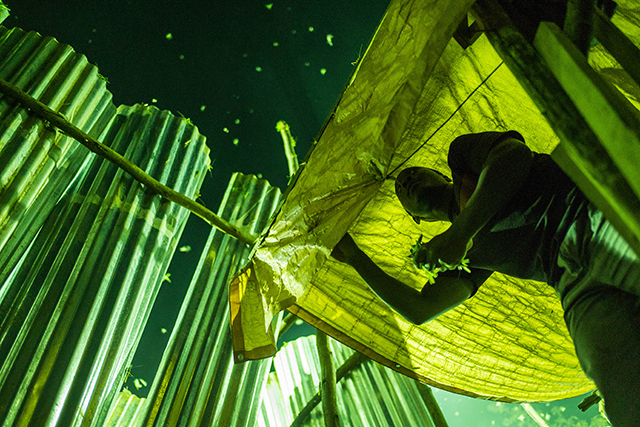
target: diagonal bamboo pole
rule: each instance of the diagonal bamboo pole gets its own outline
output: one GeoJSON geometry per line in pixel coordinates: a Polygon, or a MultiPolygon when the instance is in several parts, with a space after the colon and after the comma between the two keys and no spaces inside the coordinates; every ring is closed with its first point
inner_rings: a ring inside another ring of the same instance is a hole
{"type": "MultiPolygon", "coordinates": [[[[336,382],[338,382],[348,374],[352,370],[359,366],[360,363],[367,360],[366,356],[358,352],[354,352],[338,369],[336,375],[336,382]]],[[[314,396],[297,415],[290,427],[298,427],[302,426],[312,410],[322,401],[320,391],[314,395],[314,396]]]]}
{"type": "Polygon", "coordinates": [[[107,146],[101,143],[68,121],[63,115],[47,106],[12,84],[0,78],[0,92],[14,99],[33,112],[85,146],[91,151],[104,158],[131,175],[135,179],[160,196],[187,209],[204,220],[209,224],[234,237],[240,241],[250,246],[254,245],[256,237],[245,233],[203,206],[195,201],[159,182],[127,159],[107,146]]]}
{"type": "Polygon", "coordinates": [[[435,427],[449,427],[449,426],[439,405],[436,400],[430,387],[427,385],[416,380],[415,383],[417,387],[419,393],[432,419],[433,423],[435,427]]]}

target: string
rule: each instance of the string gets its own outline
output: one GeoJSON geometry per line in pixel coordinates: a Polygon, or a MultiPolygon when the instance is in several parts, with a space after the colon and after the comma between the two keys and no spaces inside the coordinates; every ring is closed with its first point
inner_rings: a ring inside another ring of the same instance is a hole
{"type": "Polygon", "coordinates": [[[426,145],[435,134],[450,121],[453,117],[464,105],[475,93],[481,87],[485,84],[488,80],[500,67],[504,62],[500,62],[496,68],[488,75],[482,81],[463,101],[449,117],[427,138],[416,150],[395,168],[389,173],[385,179],[394,179],[390,176],[394,173],[412,157],[422,148],[426,145]]]}

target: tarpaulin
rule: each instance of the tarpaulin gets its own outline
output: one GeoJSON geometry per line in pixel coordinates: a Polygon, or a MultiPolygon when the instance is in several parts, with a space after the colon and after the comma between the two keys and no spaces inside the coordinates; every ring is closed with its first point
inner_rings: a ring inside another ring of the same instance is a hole
{"type": "MultiPolygon", "coordinates": [[[[274,314],[285,308],[358,351],[398,371],[432,385],[466,395],[506,401],[550,401],[582,394],[595,387],[581,371],[565,326],[559,301],[550,285],[494,274],[473,298],[457,308],[421,326],[411,324],[382,303],[352,268],[329,257],[332,249],[346,231],[385,272],[418,290],[428,282],[425,273],[414,268],[408,250],[421,234],[428,238],[446,229],[444,223],[414,223],[395,198],[393,177],[405,167],[425,165],[449,174],[446,161],[449,143],[460,134],[493,130],[518,130],[533,151],[550,152],[560,141],[484,35],[464,50],[451,37],[473,1],[393,0],[367,50],[351,78],[339,102],[268,231],[246,265],[230,284],[230,299],[236,361],[265,357],[276,352],[270,324],[274,314]]],[[[598,45],[589,58],[605,77],[618,67],[598,45]]],[[[621,4],[614,21],[627,9],[621,4]]],[[[622,90],[633,101],[633,95],[622,90]]]]}

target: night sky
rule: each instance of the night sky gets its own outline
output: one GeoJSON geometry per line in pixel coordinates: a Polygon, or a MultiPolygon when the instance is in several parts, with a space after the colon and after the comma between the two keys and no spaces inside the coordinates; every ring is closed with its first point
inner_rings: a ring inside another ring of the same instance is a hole
{"type": "MultiPolygon", "coordinates": [[[[199,201],[213,211],[217,211],[231,174],[237,171],[261,176],[284,191],[288,173],[281,137],[275,130],[276,121],[285,120],[297,142],[296,150],[300,159],[304,157],[338,98],[360,54],[364,52],[388,5],[387,0],[276,0],[272,2],[247,0],[197,1],[184,2],[160,0],[151,1],[3,0],[12,10],[4,25],[51,36],[84,54],[109,81],[108,87],[116,105],[151,104],[189,118],[207,138],[213,169],[205,180],[199,201]]],[[[191,245],[190,253],[177,252],[170,267],[171,283],[164,282],[134,361],[132,373],[150,384],[179,310],[179,304],[194,272],[211,227],[196,217],[191,217],[179,245],[191,245]]],[[[501,419],[494,425],[501,425],[503,409],[483,410],[496,403],[476,401],[449,394],[437,394],[451,427],[468,425],[461,415],[466,412],[475,425],[480,425],[475,417],[484,411],[488,420],[501,419]]],[[[297,327],[292,334],[312,333],[311,328],[297,327]]],[[[525,425],[509,408],[509,415],[519,427],[525,425]]],[[[592,409],[586,420],[597,414],[592,409]]],[[[144,389],[136,394],[147,395],[144,389]]],[[[570,405],[582,399],[572,399],[570,405]]]]}

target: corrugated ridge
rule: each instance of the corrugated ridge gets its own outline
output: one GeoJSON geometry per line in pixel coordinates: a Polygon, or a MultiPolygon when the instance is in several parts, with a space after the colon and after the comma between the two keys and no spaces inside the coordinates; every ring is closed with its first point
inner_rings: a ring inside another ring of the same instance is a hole
{"type": "MultiPolygon", "coordinates": [[[[248,247],[216,229],[212,229],[182,307],[148,397],[149,404],[144,425],[168,426],[198,420],[199,425],[252,426],[271,361],[257,361],[235,366],[233,360],[229,322],[228,281],[246,261],[249,251],[248,247]]],[[[218,215],[239,227],[245,227],[254,233],[262,230],[275,210],[280,197],[280,191],[263,180],[237,173],[232,177],[220,207],[218,215]]]]}
{"type": "MultiPolygon", "coordinates": [[[[353,427],[366,426],[433,426],[433,422],[417,388],[414,380],[372,361],[367,361],[352,371],[337,384],[337,394],[338,412],[342,423],[353,427]]],[[[317,394],[320,381],[320,367],[315,342],[315,336],[299,338],[284,345],[274,357],[275,372],[270,374],[256,427],[276,427],[290,425],[297,415],[312,397],[317,394]]],[[[353,350],[331,339],[330,344],[333,354],[335,368],[339,367],[353,354],[353,350]]],[[[324,427],[321,405],[318,405],[306,420],[303,426],[324,427]]]]}
{"type": "MultiPolygon", "coordinates": [[[[0,94],[0,284],[4,281],[65,189],[80,170],[82,165],[93,157],[88,149],[72,139],[48,127],[47,123],[21,106],[17,101],[0,94]]],[[[9,30],[0,26],[0,77],[18,87],[65,116],[74,124],[92,136],[98,138],[115,113],[111,94],[107,91],[104,79],[100,78],[97,68],[89,63],[84,55],[77,53],[69,46],[61,44],[51,37],[43,37],[34,32],[27,33],[17,28],[9,30]]]]}
{"type": "MultiPolygon", "coordinates": [[[[105,160],[97,158],[53,210],[16,273],[7,285],[12,298],[1,301],[7,320],[0,319],[0,360],[4,360],[0,374],[0,411],[6,426],[37,420],[47,420],[48,425],[70,426],[82,420],[88,425],[102,426],[131,360],[166,270],[186,222],[188,211],[153,194],[124,172],[105,160]]],[[[153,107],[137,105],[130,107],[121,107],[102,136],[103,141],[157,179],[192,198],[202,184],[209,162],[205,138],[185,119],[153,107]]]]}

